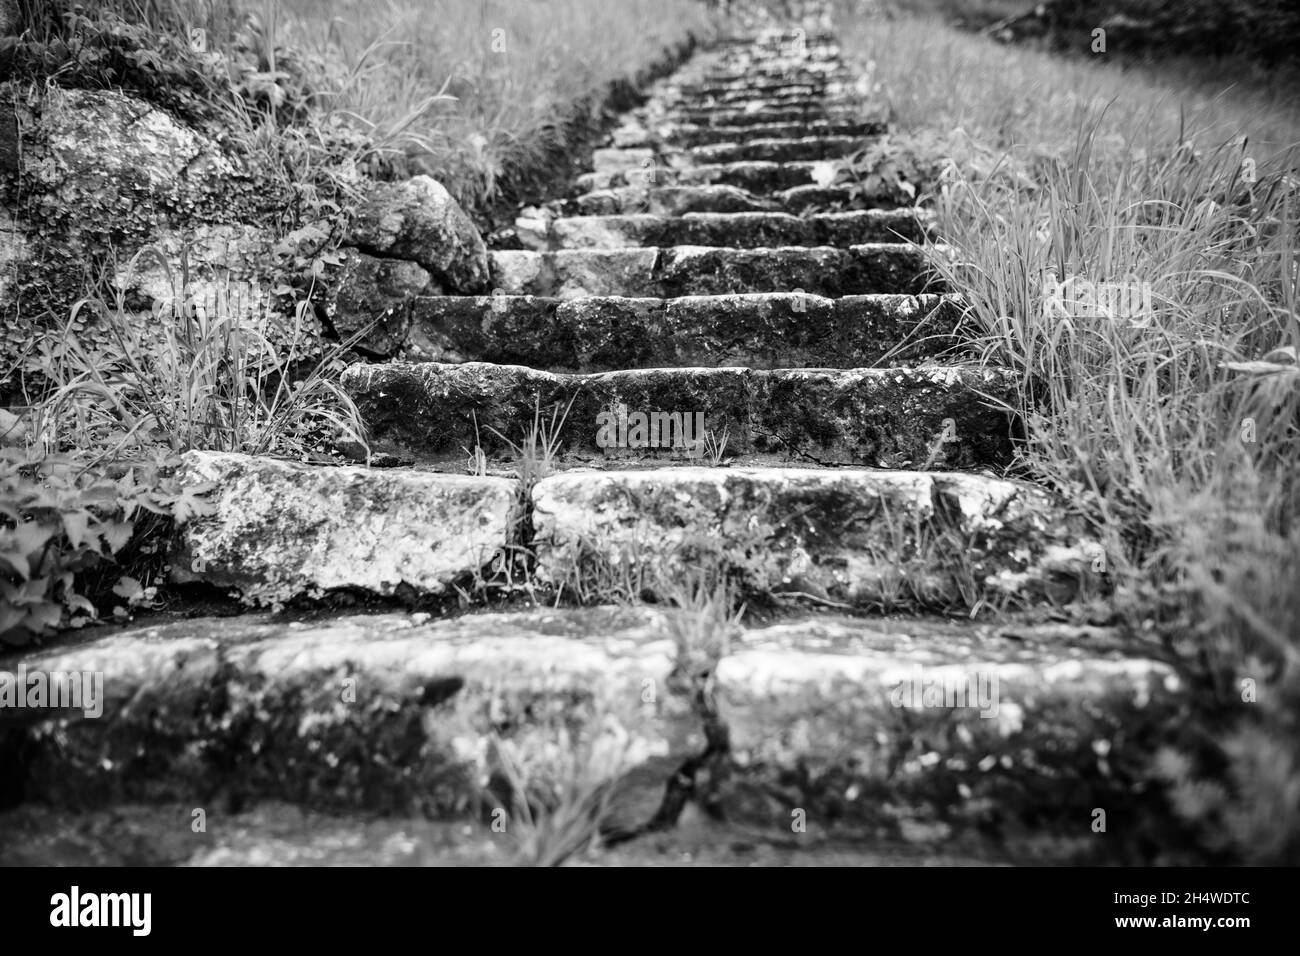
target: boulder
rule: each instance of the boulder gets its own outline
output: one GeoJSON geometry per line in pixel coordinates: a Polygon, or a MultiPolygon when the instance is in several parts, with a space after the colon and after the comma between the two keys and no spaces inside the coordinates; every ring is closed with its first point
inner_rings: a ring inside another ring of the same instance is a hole
{"type": "Polygon", "coordinates": [[[377,184],[357,212],[346,235],[346,242],[374,255],[414,261],[430,272],[447,292],[472,293],[486,289],[489,276],[486,246],[470,218],[443,186],[431,177],[420,175],[403,182],[377,184]]]}

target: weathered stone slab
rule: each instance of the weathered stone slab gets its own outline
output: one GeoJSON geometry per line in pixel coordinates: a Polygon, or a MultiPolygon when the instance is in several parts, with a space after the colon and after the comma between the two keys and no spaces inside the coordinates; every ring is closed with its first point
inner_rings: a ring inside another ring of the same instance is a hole
{"type": "Polygon", "coordinates": [[[770,193],[794,187],[814,183],[818,172],[817,164],[808,161],[776,162],[761,160],[744,160],[735,162],[705,163],[677,172],[678,181],[684,184],[710,184],[731,186],[758,194],[770,193]]]}
{"type": "Polygon", "coordinates": [[[648,148],[604,148],[593,151],[593,169],[597,172],[622,172],[650,168],[655,163],[655,151],[648,148]]]}
{"type": "Polygon", "coordinates": [[[1011,375],[939,366],[867,369],[646,368],[579,375],[552,373],[525,367],[472,362],[463,364],[407,363],[350,366],[342,378],[376,439],[421,455],[447,453],[481,444],[488,452],[503,452],[507,447],[496,431],[518,441],[533,424],[535,407],[570,409],[561,437],[564,449],[600,454],[601,415],[622,406],[632,411],[702,416],[705,430],[719,436],[726,432],[732,453],[776,453],[807,461],[892,467],[964,467],[1008,463],[1011,452],[1009,419],[989,402],[1012,397],[1011,375]]]}
{"type": "Polygon", "coordinates": [[[887,131],[887,125],[882,117],[864,117],[863,109],[855,107],[833,107],[822,104],[782,104],[777,106],[741,109],[710,109],[678,108],[666,112],[663,119],[673,123],[728,128],[785,123],[803,124],[867,122],[872,128],[867,132],[875,133],[887,131]]]}
{"type": "Polygon", "coordinates": [[[677,145],[690,146],[735,142],[753,138],[790,140],[811,137],[850,137],[859,138],[877,135],[885,131],[885,124],[877,122],[818,120],[811,122],[797,122],[781,121],[731,125],[715,124],[678,124],[667,126],[663,131],[666,140],[677,145]]]}
{"type": "Polygon", "coordinates": [[[633,565],[652,581],[676,579],[680,569],[711,558],[722,560],[742,587],[755,596],[798,595],[840,604],[889,609],[920,606],[950,608],[972,603],[973,590],[1030,601],[1057,592],[1070,595],[1088,569],[1093,546],[1042,491],[1026,484],[969,474],[901,471],[686,467],[669,469],[563,473],[540,481],[531,492],[539,577],[556,583],[600,575],[593,562],[633,565]]]}
{"type": "Polygon", "coordinates": [[[466,297],[424,297],[415,301],[411,331],[402,356],[410,361],[528,363],[555,371],[588,372],[637,367],[703,366],[792,367],[865,367],[887,358],[894,363],[935,355],[958,345],[953,333],[963,311],[954,297],[891,295],[848,296],[837,299],[798,294],[756,293],[748,294],[662,298],[591,297],[565,300],[528,296],[466,297]]]}
{"type": "Polygon", "coordinates": [[[696,163],[711,164],[734,162],[789,162],[814,161],[843,158],[862,148],[867,141],[860,136],[824,135],[795,138],[767,138],[757,137],[738,142],[719,142],[691,147],[690,152],[696,163]]]}
{"type": "MultiPolygon", "coordinates": [[[[773,210],[776,206],[734,186],[705,184],[701,185],[667,186],[623,185],[603,186],[577,196],[567,204],[566,212],[576,215],[610,215],[624,213],[640,213],[675,216],[693,212],[733,213],[773,210]]],[[[595,184],[596,180],[588,180],[588,184],[595,184]]]]}
{"type": "Polygon", "coordinates": [[[518,515],[518,486],[514,480],[352,467],[322,467],[228,453],[191,451],[184,456],[182,480],[186,487],[215,484],[210,496],[217,512],[184,525],[171,571],[174,581],[202,581],[237,591],[248,603],[277,604],[299,597],[319,597],[332,589],[349,588],[390,596],[403,587],[415,593],[444,593],[453,579],[484,567],[510,541],[518,515]]]}
{"type": "Polygon", "coordinates": [[[802,809],[809,831],[852,829],[935,844],[964,829],[996,834],[1004,847],[1050,837],[1061,850],[1092,859],[1142,858],[1136,834],[1177,827],[1163,794],[1149,785],[1151,761],[1162,742],[1170,741],[1186,711],[1184,691],[1170,666],[1114,639],[1037,637],[1031,627],[1005,637],[992,625],[910,620],[818,619],[747,631],[716,668],[718,714],[729,730],[734,764],[714,795],[715,806],[726,818],[789,833],[793,812],[802,809]],[[1108,814],[1105,835],[1092,831],[1098,807],[1108,814]]]}
{"type": "Polygon", "coordinates": [[[775,247],[756,249],[702,246],[655,248],[583,249],[547,251],[497,251],[491,254],[494,288],[507,295],[535,295],[568,298],[597,295],[658,296],[760,292],[801,292],[830,296],[881,293],[921,294],[930,286],[925,248],[909,243],[874,243],[840,249],[829,247],[775,247]]]}
{"type": "Polygon", "coordinates": [[[595,608],[467,616],[427,622],[428,615],[386,614],[304,623],[275,622],[265,617],[199,619],[113,633],[70,648],[32,652],[3,664],[9,670],[100,673],[104,692],[102,715],[94,717],[28,708],[0,713],[0,765],[6,766],[5,802],[21,799],[81,808],[125,799],[190,801],[191,807],[269,798],[319,809],[353,809],[447,817],[476,814],[506,802],[492,741],[503,739],[539,791],[565,784],[576,772],[604,771],[613,779],[648,763],[666,768],[647,783],[650,813],[678,758],[700,746],[689,702],[669,690],[674,645],[655,611],[595,608]],[[574,766],[580,748],[592,756],[591,766],[574,766]]]}
{"type": "Polygon", "coordinates": [[[918,209],[864,210],[800,217],[785,213],[690,213],[676,217],[635,214],[559,218],[539,224],[542,228],[527,233],[519,228],[520,238],[533,249],[612,249],[633,246],[667,246],[688,245],[745,248],[806,245],[845,246],[876,242],[923,242],[934,217],[918,209]]]}

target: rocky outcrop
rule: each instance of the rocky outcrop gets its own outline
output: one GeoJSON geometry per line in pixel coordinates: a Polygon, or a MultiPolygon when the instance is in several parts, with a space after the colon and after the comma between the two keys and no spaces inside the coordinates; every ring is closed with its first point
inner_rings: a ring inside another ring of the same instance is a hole
{"type": "Polygon", "coordinates": [[[0,119],[0,307],[7,314],[0,356],[18,355],[43,328],[60,325],[73,303],[92,291],[101,265],[113,265],[111,276],[128,312],[146,319],[154,304],[217,303],[251,317],[290,312],[295,297],[311,294],[343,338],[368,328],[360,346],[371,354],[387,355],[404,334],[414,295],[482,291],[487,287],[488,271],[485,246],[467,215],[439,183],[424,175],[401,183],[367,184],[353,168],[351,187],[366,196],[341,238],[330,221],[301,222],[286,236],[283,212],[294,203],[273,177],[250,166],[248,160],[164,110],[134,95],[106,90],[63,89],[50,85],[40,94],[5,86],[3,99],[18,105],[0,119]]]}

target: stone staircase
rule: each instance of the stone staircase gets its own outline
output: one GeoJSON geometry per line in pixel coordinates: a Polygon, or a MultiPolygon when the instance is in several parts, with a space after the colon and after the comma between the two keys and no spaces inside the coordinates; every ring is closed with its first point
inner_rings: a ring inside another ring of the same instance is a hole
{"type": "Polygon", "coordinates": [[[222,587],[281,612],[146,626],[23,657],[28,670],[103,672],[107,697],[101,719],[45,715],[0,723],[3,800],[87,809],[141,801],[239,810],[254,801],[285,800],[316,809],[486,819],[523,782],[541,789],[574,776],[576,755],[616,770],[606,830],[611,840],[668,831],[694,807],[715,821],[807,845],[861,838],[959,846],[973,837],[1104,856],[1094,810],[1112,808],[1118,831],[1157,798],[1133,787],[1154,735],[1179,709],[1174,673],[1104,629],[1011,616],[1012,608],[1071,598],[1092,572],[1090,542],[1041,489],[1007,477],[1016,427],[999,405],[1014,386],[1008,373],[978,368],[962,351],[960,299],[927,283],[927,255],[944,255],[928,213],[833,184],[827,167],[887,128],[864,100],[815,4],[810,19],[762,28],[700,52],[625,118],[570,195],[527,211],[491,253],[492,295],[419,298],[398,361],[354,365],[343,377],[390,468],[328,467],[192,452],[186,466],[193,482],[214,482],[217,514],[187,526],[173,575],[222,587]],[[671,609],[703,558],[721,562],[761,616],[730,630],[708,604],[671,609]],[[420,609],[296,620],[295,601],[361,593],[420,609]],[[554,607],[448,614],[445,598],[475,592],[557,601],[554,607]],[[519,451],[538,424],[561,440],[554,456],[519,451]],[[922,612],[992,608],[1005,613],[942,619],[922,612]],[[662,603],[572,607],[620,595],[662,603]]]}

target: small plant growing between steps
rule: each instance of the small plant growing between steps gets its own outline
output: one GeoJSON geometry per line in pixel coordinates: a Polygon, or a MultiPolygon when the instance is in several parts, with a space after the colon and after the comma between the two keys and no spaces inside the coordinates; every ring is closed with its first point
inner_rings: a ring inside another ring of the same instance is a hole
{"type": "Polygon", "coordinates": [[[522,865],[544,867],[558,866],[595,844],[612,812],[616,781],[632,766],[641,761],[631,740],[605,705],[594,702],[590,725],[597,728],[590,740],[578,740],[563,724],[544,731],[549,741],[530,737],[526,743],[494,736],[488,753],[501,786],[506,792],[509,809],[497,806],[492,813],[492,830],[509,834],[513,838],[515,862],[522,865]]]}
{"type": "Polygon", "coordinates": [[[720,436],[711,429],[701,438],[701,456],[709,465],[717,467],[723,464],[729,437],[729,426],[725,426],[720,436]]]}
{"type": "Polygon", "coordinates": [[[535,396],[533,423],[518,444],[493,427],[489,429],[508,444],[517,457],[517,470],[523,486],[525,500],[533,485],[554,472],[561,440],[560,434],[576,396],[571,399],[561,414],[558,404],[553,406],[549,423],[543,419],[540,404],[540,396],[535,396]]]}

